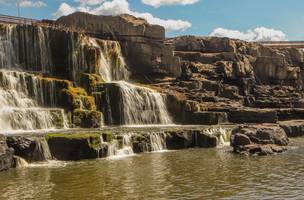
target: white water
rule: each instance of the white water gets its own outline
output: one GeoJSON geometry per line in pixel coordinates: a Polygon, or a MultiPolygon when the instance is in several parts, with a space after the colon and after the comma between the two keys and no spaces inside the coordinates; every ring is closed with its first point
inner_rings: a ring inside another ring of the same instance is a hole
{"type": "MultiPolygon", "coordinates": [[[[55,87],[51,81],[47,84],[43,83],[34,75],[23,72],[14,71],[17,67],[25,71],[31,71],[51,73],[55,70],[54,65],[55,60],[52,56],[51,41],[50,32],[48,28],[38,27],[25,27],[14,25],[0,25],[0,69],[11,69],[11,71],[1,70],[2,79],[0,89],[0,114],[4,117],[0,117],[0,131],[48,129],[57,129],[54,122],[57,114],[54,109],[40,108],[43,106],[56,107],[57,103],[55,87]]],[[[164,124],[173,124],[165,105],[163,96],[155,91],[150,89],[136,86],[130,83],[124,82],[129,80],[130,73],[122,54],[120,45],[117,41],[101,40],[88,37],[82,34],[69,32],[67,35],[67,49],[62,52],[67,58],[67,63],[68,70],[72,79],[77,82],[80,74],[86,72],[98,74],[107,82],[122,81],[117,84],[121,87],[122,94],[121,101],[123,104],[122,116],[120,116],[123,120],[122,124],[129,125],[164,124]]]]}
{"type": "Polygon", "coordinates": [[[41,138],[37,138],[35,139],[36,145],[34,150],[33,153],[34,158],[37,158],[35,159],[40,160],[45,161],[52,160],[52,156],[50,152],[49,146],[45,138],[43,137],[41,138]]]}
{"type": "Polygon", "coordinates": [[[136,125],[159,124],[173,124],[172,120],[167,110],[166,106],[164,102],[164,97],[159,93],[151,89],[143,87],[136,86],[132,84],[122,81],[114,82],[120,87],[121,97],[120,103],[121,109],[121,120],[122,124],[127,125],[136,125]]]}
{"type": "MultiPolygon", "coordinates": [[[[44,102],[44,97],[45,91],[40,80],[34,76],[24,72],[10,71],[4,70],[0,70],[0,132],[4,132],[14,130],[27,130],[46,129],[50,129],[63,128],[66,124],[62,124],[58,128],[57,120],[61,118],[65,121],[64,113],[62,109],[50,109],[39,107],[39,101],[42,105],[44,102]]],[[[51,104],[56,100],[50,99],[51,104]]],[[[51,90],[46,92],[51,92],[52,88],[51,90]]]]}
{"type": "Polygon", "coordinates": [[[127,133],[123,135],[122,136],[122,144],[120,145],[118,140],[114,139],[114,140],[108,143],[107,142],[108,148],[108,152],[107,157],[110,159],[114,159],[121,158],[134,155],[131,139],[134,134],[132,133],[127,133]]]}
{"type": "Polygon", "coordinates": [[[17,25],[0,24],[0,68],[20,68],[31,71],[51,72],[53,65],[51,53],[49,31],[41,27],[36,28],[30,27],[21,27],[17,28],[17,25]]]}
{"type": "Polygon", "coordinates": [[[14,156],[14,157],[16,168],[25,168],[29,166],[29,163],[24,159],[18,156],[14,156]]]}
{"type": "Polygon", "coordinates": [[[211,128],[213,127],[206,129],[205,128],[204,133],[211,135],[216,136],[218,140],[218,145],[223,146],[223,145],[225,146],[230,144],[231,129],[227,129],[219,127],[220,128],[211,128]]]}
{"type": "Polygon", "coordinates": [[[166,142],[166,134],[164,133],[150,133],[151,150],[153,152],[158,151],[162,151],[167,149],[166,142]]]}

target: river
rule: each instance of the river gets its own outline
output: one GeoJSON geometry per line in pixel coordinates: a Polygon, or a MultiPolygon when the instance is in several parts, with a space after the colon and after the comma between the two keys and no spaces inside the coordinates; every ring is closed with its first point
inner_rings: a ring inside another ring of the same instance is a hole
{"type": "Polygon", "coordinates": [[[304,138],[299,138],[291,141],[291,145],[286,153],[279,155],[263,157],[246,157],[232,154],[230,147],[226,146],[221,148],[207,149],[195,149],[150,153],[116,159],[112,158],[89,161],[73,162],[60,162],[54,161],[47,164],[35,164],[23,169],[13,169],[0,173],[0,199],[10,200],[21,199],[54,199],[58,200],[75,199],[153,199],[179,199],[183,200],[196,199],[303,199],[304,180],[302,176],[304,172],[304,138]]]}

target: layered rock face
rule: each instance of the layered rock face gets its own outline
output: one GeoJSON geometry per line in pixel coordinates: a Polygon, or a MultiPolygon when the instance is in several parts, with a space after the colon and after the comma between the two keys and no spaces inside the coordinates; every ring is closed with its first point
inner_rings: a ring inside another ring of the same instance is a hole
{"type": "Polygon", "coordinates": [[[272,49],[258,44],[225,38],[184,36],[166,40],[167,43],[173,45],[175,50],[175,55],[180,57],[182,61],[182,73],[181,77],[175,80],[163,80],[158,85],[170,91],[178,97],[173,110],[183,111],[178,106],[184,107],[184,114],[192,116],[199,116],[199,113],[219,112],[228,114],[228,121],[238,123],[246,122],[255,123],[260,123],[265,122],[274,123],[281,120],[301,118],[303,103],[303,63],[304,54],[302,50],[298,49],[272,49]]]}
{"type": "Polygon", "coordinates": [[[110,39],[119,41],[119,42],[122,47],[123,53],[134,77],[141,80],[149,81],[141,76],[145,75],[149,77],[159,74],[164,75],[169,75],[177,77],[181,74],[179,59],[173,55],[171,46],[164,43],[165,37],[165,30],[162,26],[148,24],[145,20],[128,15],[114,16],[97,16],[86,13],[76,12],[76,13],[59,18],[56,22],[56,24],[85,30],[86,33],[94,37],[105,39],[110,39]]]}

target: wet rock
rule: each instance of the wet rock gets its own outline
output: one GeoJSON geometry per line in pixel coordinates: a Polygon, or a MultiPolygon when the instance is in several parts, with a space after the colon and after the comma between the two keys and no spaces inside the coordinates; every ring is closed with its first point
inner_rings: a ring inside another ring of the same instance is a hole
{"type": "Polygon", "coordinates": [[[15,155],[16,155],[24,159],[28,162],[44,161],[52,158],[48,150],[48,147],[46,142],[44,138],[33,137],[27,136],[13,136],[11,137],[7,137],[7,142],[8,146],[14,149],[15,155]]]}
{"type": "Polygon", "coordinates": [[[304,136],[304,121],[300,120],[295,120],[293,121],[288,121],[280,122],[280,126],[283,128],[286,133],[288,137],[299,137],[304,136]]]}
{"type": "Polygon", "coordinates": [[[104,153],[102,144],[101,143],[100,135],[96,133],[79,133],[74,134],[48,134],[46,137],[52,156],[56,159],[61,160],[72,160],[93,159],[102,157],[104,153]]]}
{"type": "Polygon", "coordinates": [[[266,155],[276,153],[280,153],[286,150],[286,146],[288,145],[289,141],[287,136],[284,130],[280,127],[276,125],[253,125],[249,126],[240,126],[236,128],[232,131],[231,141],[231,145],[233,148],[235,153],[243,154],[266,155]]]}
{"type": "Polygon", "coordinates": [[[14,156],[14,151],[13,149],[8,147],[6,143],[6,138],[4,136],[0,135],[0,171],[8,170],[8,169],[13,167],[14,165],[13,154],[14,156]]]}
{"type": "Polygon", "coordinates": [[[184,149],[189,148],[194,146],[193,135],[194,134],[190,131],[178,131],[174,132],[168,132],[166,138],[166,142],[168,150],[169,149],[184,149]]]}
{"type": "Polygon", "coordinates": [[[218,142],[218,140],[216,136],[200,132],[194,134],[197,134],[196,139],[197,139],[196,144],[198,147],[203,148],[212,148],[217,146],[218,142]]]}

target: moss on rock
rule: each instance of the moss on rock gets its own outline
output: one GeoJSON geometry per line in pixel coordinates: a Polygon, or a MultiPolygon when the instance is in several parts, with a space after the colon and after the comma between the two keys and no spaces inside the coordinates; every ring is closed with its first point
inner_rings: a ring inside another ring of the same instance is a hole
{"type": "Polygon", "coordinates": [[[73,115],[72,120],[73,118],[73,124],[78,127],[87,128],[97,128],[101,126],[102,118],[102,113],[97,111],[93,111],[77,109],[73,111],[73,115]]]}

